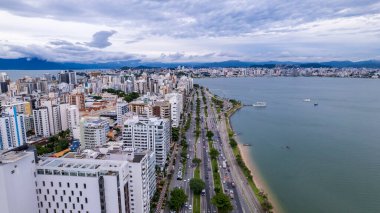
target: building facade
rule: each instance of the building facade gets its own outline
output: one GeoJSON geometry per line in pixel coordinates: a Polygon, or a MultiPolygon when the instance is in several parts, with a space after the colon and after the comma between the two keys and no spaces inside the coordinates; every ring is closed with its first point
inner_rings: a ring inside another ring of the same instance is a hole
{"type": "Polygon", "coordinates": [[[124,124],[123,131],[123,144],[124,148],[129,148],[154,151],[156,156],[156,164],[162,169],[164,168],[169,150],[170,140],[170,121],[167,119],[163,119],[155,117],[151,117],[147,118],[137,116],[133,116],[132,118],[126,120],[124,124]]]}

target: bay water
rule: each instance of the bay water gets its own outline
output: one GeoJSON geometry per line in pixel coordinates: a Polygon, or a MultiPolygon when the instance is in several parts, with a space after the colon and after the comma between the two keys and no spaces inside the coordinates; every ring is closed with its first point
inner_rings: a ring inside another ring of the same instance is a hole
{"type": "Polygon", "coordinates": [[[295,213],[346,212],[366,212],[371,213],[380,212],[380,80],[370,79],[330,78],[295,78],[289,77],[263,78],[214,78],[196,79],[195,82],[210,89],[210,91],[222,97],[237,99],[246,104],[252,104],[258,101],[263,101],[267,102],[267,107],[261,109],[250,106],[245,106],[233,115],[231,119],[232,125],[242,143],[251,144],[250,149],[251,158],[265,182],[283,212],[295,213]],[[312,99],[305,103],[304,99],[312,99]]]}

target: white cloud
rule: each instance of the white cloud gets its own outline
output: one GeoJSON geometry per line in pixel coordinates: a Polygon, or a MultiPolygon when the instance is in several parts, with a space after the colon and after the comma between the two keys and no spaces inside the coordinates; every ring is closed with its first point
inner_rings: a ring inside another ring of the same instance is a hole
{"type": "Polygon", "coordinates": [[[276,60],[330,60],[343,59],[355,60],[377,58],[380,44],[380,2],[373,0],[363,0],[359,2],[355,0],[335,0],[322,2],[318,0],[276,0],[270,1],[262,0],[204,1],[206,0],[162,1],[119,0],[107,1],[42,0],[33,2],[24,0],[15,1],[9,0],[1,0],[0,5],[0,20],[7,20],[0,22],[0,49],[1,57],[11,57],[34,56],[56,61],[113,60],[117,58],[141,58],[154,61],[215,61],[235,59],[255,61],[276,60]]]}

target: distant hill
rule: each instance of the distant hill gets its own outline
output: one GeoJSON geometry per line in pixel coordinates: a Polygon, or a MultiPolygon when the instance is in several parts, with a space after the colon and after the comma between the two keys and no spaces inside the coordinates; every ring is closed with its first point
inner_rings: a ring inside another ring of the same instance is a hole
{"type": "Polygon", "coordinates": [[[314,63],[312,62],[308,63],[292,62],[291,61],[285,62],[274,61],[260,62],[247,62],[235,60],[216,62],[209,62],[205,63],[199,62],[182,62],[184,63],[177,62],[173,63],[151,62],[145,62],[138,60],[117,61],[104,63],[84,63],[62,62],[52,62],[36,58],[20,58],[18,59],[0,59],[0,70],[51,70],[55,69],[59,70],[72,69],[108,69],[125,68],[123,69],[132,68],[136,69],[165,68],[175,68],[179,66],[183,66],[193,68],[209,68],[224,67],[228,68],[237,67],[259,67],[272,68],[277,66],[290,67],[318,68],[323,67],[334,67],[341,68],[345,67],[362,68],[380,68],[380,61],[375,60],[361,61],[356,62],[348,61],[335,61],[314,63]]]}

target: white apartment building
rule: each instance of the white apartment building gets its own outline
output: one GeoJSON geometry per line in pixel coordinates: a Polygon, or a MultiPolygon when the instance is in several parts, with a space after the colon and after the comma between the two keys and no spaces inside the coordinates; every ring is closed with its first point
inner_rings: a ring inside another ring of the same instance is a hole
{"type": "Polygon", "coordinates": [[[64,103],[66,104],[61,104],[59,105],[60,113],[60,119],[61,127],[60,131],[64,131],[68,129],[69,129],[68,118],[68,110],[69,104],[68,104],[64,103]]]}
{"type": "Polygon", "coordinates": [[[35,174],[34,176],[36,166],[35,161],[34,152],[17,151],[10,151],[8,152],[0,153],[0,211],[6,213],[38,213],[37,202],[37,198],[35,182],[35,174]]]}
{"type": "Polygon", "coordinates": [[[123,144],[124,148],[129,148],[154,151],[156,156],[156,164],[162,169],[164,168],[169,150],[170,140],[171,135],[170,134],[171,129],[169,120],[155,117],[151,117],[145,118],[146,117],[133,116],[125,121],[123,129],[123,144]]]}
{"type": "Polygon", "coordinates": [[[117,121],[118,125],[122,125],[123,124],[122,120],[124,113],[125,115],[128,111],[128,103],[124,101],[119,99],[116,104],[117,121]]]}
{"type": "Polygon", "coordinates": [[[179,127],[180,117],[183,111],[183,98],[182,94],[178,93],[169,93],[165,95],[165,100],[169,101],[169,102],[171,106],[171,121],[172,127],[179,127]]]}
{"type": "Polygon", "coordinates": [[[49,119],[49,113],[47,107],[41,107],[33,110],[34,125],[35,133],[37,136],[48,137],[51,135],[50,129],[49,124],[50,126],[49,119]]]}
{"type": "Polygon", "coordinates": [[[141,213],[150,212],[150,201],[156,189],[154,151],[122,150],[122,143],[111,143],[96,150],[85,150],[81,153],[69,153],[61,158],[42,158],[36,163],[33,151],[28,150],[12,151],[0,154],[0,206],[1,212],[18,213],[55,213],[70,213],[74,212],[89,213],[115,212],[122,213],[141,213]]]}
{"type": "Polygon", "coordinates": [[[59,115],[58,110],[59,112],[59,108],[55,105],[56,103],[55,101],[51,100],[42,100],[41,102],[41,106],[46,107],[46,108],[48,112],[48,118],[50,135],[53,135],[58,133],[59,132],[55,130],[57,129],[60,122],[59,122],[57,118],[59,115]],[[53,106],[54,104],[54,108],[53,110],[53,106]]]}
{"type": "Polygon", "coordinates": [[[80,131],[80,136],[81,134],[80,140],[82,149],[91,149],[97,146],[100,146],[106,143],[107,137],[106,138],[108,131],[109,133],[109,125],[108,121],[99,118],[95,118],[91,117],[93,118],[85,118],[81,120],[80,131]]]}
{"type": "Polygon", "coordinates": [[[66,111],[67,113],[67,122],[68,128],[69,128],[72,135],[75,139],[80,139],[80,119],[79,110],[77,106],[75,105],[72,105],[68,106],[66,111]]]}
{"type": "Polygon", "coordinates": [[[144,152],[138,152],[136,153],[130,152],[131,157],[129,157],[129,164],[128,166],[130,174],[129,187],[129,194],[135,196],[129,196],[129,203],[131,204],[131,208],[138,209],[142,210],[142,212],[149,212],[150,208],[150,202],[156,190],[156,181],[155,164],[156,166],[155,157],[155,153],[151,151],[146,151],[144,152]],[[136,201],[136,197],[142,198],[136,201]]]}
{"type": "Polygon", "coordinates": [[[26,143],[27,141],[26,135],[25,116],[24,114],[18,114],[17,110],[15,105],[11,106],[8,106],[6,110],[5,110],[7,113],[2,114],[0,118],[0,150],[5,150],[20,146],[26,143]]]}

